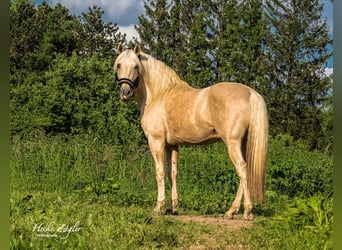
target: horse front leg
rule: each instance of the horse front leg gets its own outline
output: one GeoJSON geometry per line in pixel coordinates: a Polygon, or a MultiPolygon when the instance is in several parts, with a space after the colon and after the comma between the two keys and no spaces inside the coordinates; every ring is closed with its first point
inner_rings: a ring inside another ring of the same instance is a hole
{"type": "Polygon", "coordinates": [[[150,150],[154,160],[155,164],[155,171],[158,190],[157,204],[153,210],[153,213],[158,214],[162,212],[163,207],[165,204],[165,176],[164,167],[165,147],[165,143],[163,140],[159,140],[152,137],[149,137],[148,139],[150,150]]]}
{"type": "Polygon", "coordinates": [[[178,203],[178,197],[176,180],[177,176],[177,172],[178,154],[178,146],[167,146],[166,148],[166,152],[168,167],[168,176],[171,187],[171,200],[170,205],[166,212],[167,214],[171,214],[176,215],[177,213],[176,207],[178,203]]]}

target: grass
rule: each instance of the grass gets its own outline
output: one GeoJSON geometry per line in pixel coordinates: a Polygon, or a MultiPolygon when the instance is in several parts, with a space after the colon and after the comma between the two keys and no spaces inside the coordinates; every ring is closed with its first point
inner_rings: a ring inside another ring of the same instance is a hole
{"type": "MultiPolygon", "coordinates": [[[[11,249],[201,249],[332,249],[332,198],[329,194],[331,158],[315,152],[305,152],[302,148],[286,147],[278,141],[271,141],[269,153],[267,201],[264,205],[256,204],[254,211],[256,217],[253,227],[229,232],[219,225],[205,225],[197,223],[185,223],[168,216],[152,217],[150,213],[154,205],[157,192],[154,176],[153,162],[147,147],[129,143],[125,148],[105,144],[98,139],[86,136],[74,137],[60,136],[48,137],[37,134],[24,139],[12,138],[10,216],[11,249]],[[289,193],[291,181],[300,177],[302,182],[297,182],[296,193],[289,193]],[[307,190],[311,188],[310,193],[316,193],[312,196],[300,195],[300,189],[307,190]],[[282,171],[287,171],[283,181],[276,176],[284,176],[282,171]],[[310,182],[321,183],[314,189],[310,182]]],[[[225,212],[231,203],[236,191],[237,181],[235,172],[227,156],[224,144],[215,144],[205,147],[185,147],[180,150],[180,166],[178,184],[180,199],[179,214],[216,216],[225,212]]]]}
{"type": "Polygon", "coordinates": [[[180,222],[168,216],[151,217],[149,208],[134,206],[125,207],[116,205],[114,201],[106,195],[93,199],[86,197],[82,194],[62,195],[58,193],[48,193],[42,192],[30,194],[31,199],[23,198],[17,194],[11,197],[11,245],[12,249],[120,249],[187,249],[197,245],[206,249],[210,247],[219,249],[236,242],[233,234],[228,234],[219,226],[180,222]],[[63,228],[70,228],[69,232],[57,231],[64,224],[68,224],[63,228]],[[44,232],[43,228],[50,228],[49,232],[44,232]]]}

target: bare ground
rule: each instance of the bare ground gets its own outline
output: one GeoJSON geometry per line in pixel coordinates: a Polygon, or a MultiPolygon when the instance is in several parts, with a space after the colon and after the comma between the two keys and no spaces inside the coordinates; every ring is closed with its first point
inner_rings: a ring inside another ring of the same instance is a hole
{"type": "Polygon", "coordinates": [[[201,224],[214,225],[222,226],[227,230],[233,231],[238,230],[244,228],[248,228],[252,227],[253,223],[254,222],[243,220],[238,217],[235,219],[228,219],[221,216],[221,217],[198,216],[179,215],[178,216],[174,216],[174,218],[183,222],[192,222],[201,224]]]}
{"type": "Polygon", "coordinates": [[[210,231],[205,232],[200,235],[197,240],[196,244],[190,245],[181,249],[192,250],[221,249],[236,250],[245,250],[250,249],[247,245],[243,244],[238,241],[233,241],[226,238],[227,234],[236,237],[241,238],[241,228],[251,228],[254,222],[242,220],[242,216],[236,218],[232,220],[225,218],[222,216],[217,217],[186,215],[179,215],[172,217],[176,220],[186,223],[192,223],[201,224],[205,225],[210,226],[210,231]]]}

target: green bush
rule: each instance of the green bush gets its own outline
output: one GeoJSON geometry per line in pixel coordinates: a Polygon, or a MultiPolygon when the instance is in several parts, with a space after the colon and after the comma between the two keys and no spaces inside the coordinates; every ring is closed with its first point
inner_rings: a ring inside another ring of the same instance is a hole
{"type": "Polygon", "coordinates": [[[296,198],[282,203],[282,207],[277,211],[276,215],[271,218],[257,220],[257,227],[250,233],[248,243],[253,245],[255,249],[332,249],[332,234],[333,212],[333,201],[332,197],[325,197],[320,195],[316,195],[308,198],[296,198]]]}
{"type": "Polygon", "coordinates": [[[105,137],[108,142],[122,145],[128,142],[138,142],[143,140],[142,132],[137,118],[138,116],[134,101],[126,105],[119,100],[117,93],[114,76],[110,60],[101,60],[96,54],[88,58],[81,59],[73,53],[72,58],[66,58],[63,56],[58,56],[52,63],[51,68],[42,75],[31,73],[26,76],[20,75],[13,76],[12,81],[16,82],[11,89],[11,130],[13,135],[24,135],[35,129],[39,129],[47,133],[54,133],[81,134],[88,133],[101,138],[105,137]]]}
{"type": "Polygon", "coordinates": [[[279,135],[270,140],[267,167],[267,189],[290,197],[300,197],[304,198],[317,194],[321,194],[326,196],[332,193],[333,170],[332,157],[317,151],[308,151],[303,144],[297,141],[294,141],[292,137],[287,135],[279,135]]]}

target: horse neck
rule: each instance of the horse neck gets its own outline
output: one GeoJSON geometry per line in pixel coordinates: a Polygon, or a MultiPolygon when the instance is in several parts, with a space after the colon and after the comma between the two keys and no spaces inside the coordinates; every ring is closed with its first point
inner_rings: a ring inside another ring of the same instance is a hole
{"type": "Polygon", "coordinates": [[[191,88],[188,84],[180,79],[176,73],[162,62],[146,54],[142,55],[147,59],[142,61],[142,64],[145,70],[144,75],[142,80],[144,88],[139,91],[138,104],[140,99],[140,105],[146,105],[150,102],[154,100],[158,96],[163,95],[168,92],[172,89],[175,89],[184,87],[191,88]]]}
{"type": "Polygon", "coordinates": [[[140,110],[141,114],[141,116],[143,115],[145,107],[147,103],[147,98],[148,96],[146,86],[143,79],[141,79],[139,85],[138,89],[137,90],[136,98],[139,110],[140,110]]]}

